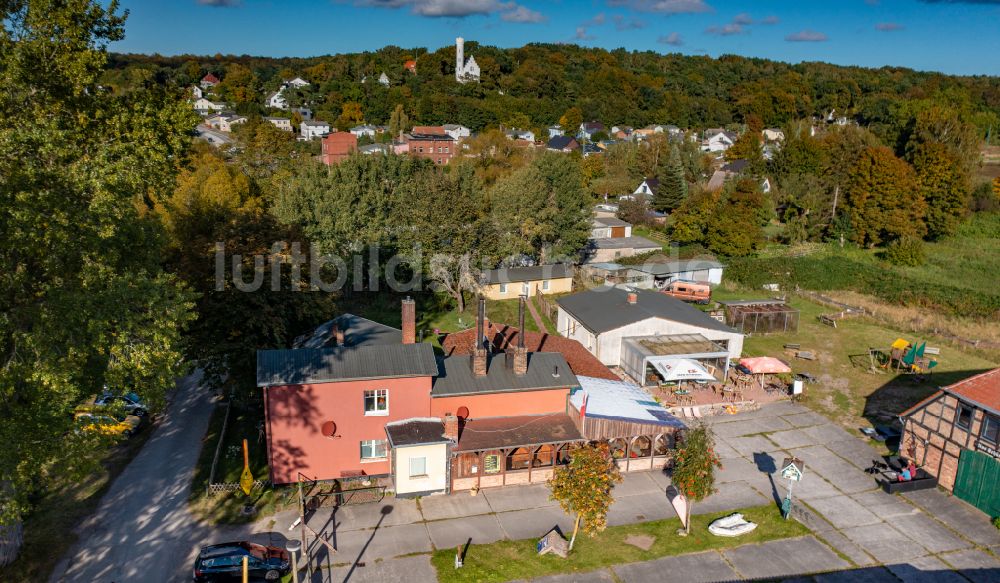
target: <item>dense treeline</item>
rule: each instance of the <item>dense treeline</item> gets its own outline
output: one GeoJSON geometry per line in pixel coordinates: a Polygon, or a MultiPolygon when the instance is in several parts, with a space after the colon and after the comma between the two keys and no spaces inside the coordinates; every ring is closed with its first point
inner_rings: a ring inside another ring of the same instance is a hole
{"type": "Polygon", "coordinates": [[[888,145],[897,149],[915,112],[933,102],[950,105],[983,136],[1000,128],[1000,79],[993,77],[960,77],[888,67],[872,69],[815,63],[792,64],[730,55],[717,58],[587,48],[571,45],[531,44],[519,48],[501,49],[467,42],[466,55],[474,55],[482,70],[482,82],[463,85],[454,82],[454,46],[431,51],[388,46],[378,51],[307,58],[272,58],[224,55],[204,56],[113,55],[106,83],[123,88],[155,83],[184,87],[195,83],[208,71],[222,78],[221,96],[234,102],[243,114],[261,110],[266,93],[277,88],[282,79],[302,75],[314,85],[300,98],[311,102],[321,118],[335,123],[349,104],[358,104],[366,121],[386,124],[395,105],[402,105],[413,122],[424,124],[460,123],[477,131],[500,124],[537,129],[556,123],[569,107],[578,107],[584,119],[639,127],[652,123],[669,123],[688,128],[719,127],[758,119],[766,126],[779,126],[795,120],[828,114],[847,115],[868,127],[888,145]],[[407,59],[417,60],[416,76],[402,68],[407,59]],[[391,79],[389,88],[375,82],[382,71],[391,79]]]}

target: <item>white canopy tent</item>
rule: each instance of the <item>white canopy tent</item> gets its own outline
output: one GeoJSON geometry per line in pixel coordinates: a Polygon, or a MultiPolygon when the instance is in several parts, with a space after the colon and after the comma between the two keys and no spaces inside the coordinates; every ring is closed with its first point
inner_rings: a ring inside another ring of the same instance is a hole
{"type": "Polygon", "coordinates": [[[681,358],[679,359],[666,359],[651,361],[651,365],[662,375],[664,382],[699,381],[715,381],[716,379],[702,364],[692,359],[681,358]]]}

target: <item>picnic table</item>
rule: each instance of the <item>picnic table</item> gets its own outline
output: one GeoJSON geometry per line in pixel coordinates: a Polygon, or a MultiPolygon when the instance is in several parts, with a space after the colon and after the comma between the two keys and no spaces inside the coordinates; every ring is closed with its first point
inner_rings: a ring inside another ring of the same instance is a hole
{"type": "Polygon", "coordinates": [[[673,395],[680,404],[694,404],[694,399],[690,391],[683,389],[679,389],[672,392],[673,395]]]}

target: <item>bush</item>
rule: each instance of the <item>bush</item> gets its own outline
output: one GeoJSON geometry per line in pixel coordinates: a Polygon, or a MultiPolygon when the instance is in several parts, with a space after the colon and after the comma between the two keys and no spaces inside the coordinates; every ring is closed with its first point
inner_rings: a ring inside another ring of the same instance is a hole
{"type": "Polygon", "coordinates": [[[906,266],[918,266],[924,264],[926,260],[926,253],[924,244],[921,240],[914,238],[903,238],[892,241],[886,248],[882,254],[882,258],[895,265],[906,266]]]}
{"type": "Polygon", "coordinates": [[[998,529],[1000,529],[1000,517],[997,517],[993,519],[993,525],[998,529]]]}

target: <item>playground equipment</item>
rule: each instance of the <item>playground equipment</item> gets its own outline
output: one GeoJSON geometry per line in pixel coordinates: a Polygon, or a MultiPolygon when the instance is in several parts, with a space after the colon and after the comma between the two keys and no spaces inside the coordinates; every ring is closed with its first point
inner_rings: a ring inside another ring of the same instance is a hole
{"type": "Polygon", "coordinates": [[[902,338],[897,338],[890,347],[889,353],[881,367],[886,370],[893,369],[897,372],[912,374],[921,374],[929,372],[939,364],[937,360],[926,355],[927,351],[926,341],[918,344],[913,344],[902,338]]]}

